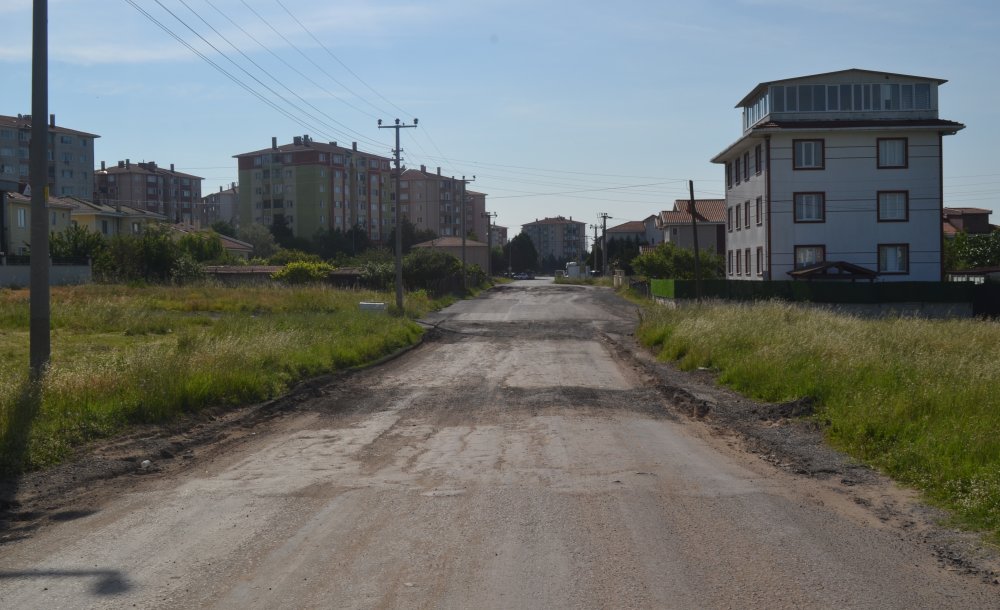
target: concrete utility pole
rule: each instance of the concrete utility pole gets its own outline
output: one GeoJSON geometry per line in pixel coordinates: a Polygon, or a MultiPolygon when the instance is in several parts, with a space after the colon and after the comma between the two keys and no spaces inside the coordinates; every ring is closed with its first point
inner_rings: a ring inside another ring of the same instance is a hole
{"type": "Polygon", "coordinates": [[[590,227],[594,233],[592,245],[594,257],[593,258],[594,271],[596,271],[598,264],[598,258],[596,252],[598,245],[598,240],[597,229],[600,227],[596,224],[591,224],[590,227]]]}
{"type": "Polygon", "coordinates": [[[50,272],[48,216],[46,206],[48,190],[48,101],[47,0],[34,0],[33,20],[32,69],[32,114],[30,156],[31,212],[30,303],[29,347],[30,373],[33,382],[40,381],[48,365],[51,356],[50,335],[50,295],[49,280],[50,272]]]}
{"type": "Polygon", "coordinates": [[[693,238],[696,290],[696,300],[700,301],[702,296],[702,282],[700,266],[700,259],[698,237],[697,215],[693,187],[693,181],[689,179],[689,192],[690,196],[689,203],[689,210],[692,220],[693,238]]]}
{"type": "Polygon", "coordinates": [[[463,174],[461,182],[460,206],[461,222],[461,251],[462,273],[462,282],[463,290],[467,290],[466,236],[467,232],[466,225],[466,184],[475,180],[475,175],[468,181],[463,174]]]}
{"type": "Polygon", "coordinates": [[[497,212],[483,212],[481,215],[487,218],[488,226],[487,234],[488,244],[487,273],[488,277],[492,277],[492,220],[497,216],[497,212]]]}
{"type": "Polygon", "coordinates": [[[602,221],[602,263],[603,261],[602,270],[602,276],[607,276],[608,270],[608,254],[607,250],[606,223],[609,217],[608,213],[603,213],[598,214],[602,221]]]}
{"type": "Polygon", "coordinates": [[[382,119],[378,119],[378,128],[384,128],[395,129],[395,183],[396,202],[395,209],[395,280],[396,306],[401,315],[403,311],[402,253],[402,234],[400,190],[400,182],[401,166],[400,159],[401,151],[399,130],[403,128],[416,128],[419,120],[414,117],[412,126],[404,124],[397,118],[394,125],[382,126],[382,119]]]}

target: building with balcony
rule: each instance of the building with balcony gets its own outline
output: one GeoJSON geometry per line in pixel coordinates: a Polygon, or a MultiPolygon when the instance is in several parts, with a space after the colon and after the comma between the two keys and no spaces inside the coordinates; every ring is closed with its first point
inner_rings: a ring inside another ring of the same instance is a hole
{"type": "Polygon", "coordinates": [[[223,221],[238,227],[239,218],[238,210],[239,189],[237,183],[232,183],[229,189],[224,189],[221,185],[218,192],[203,197],[197,209],[196,219],[195,226],[208,227],[219,221],[223,221]]]}
{"type": "Polygon", "coordinates": [[[557,216],[553,218],[546,218],[522,225],[522,231],[531,239],[540,259],[540,265],[547,260],[553,260],[557,262],[576,261],[582,260],[586,250],[586,223],[574,220],[570,217],[557,216]]]}
{"type": "MultiPolygon", "coordinates": [[[[98,135],[57,126],[54,114],[50,114],[49,121],[48,185],[51,196],[76,196],[89,199],[93,192],[94,142],[98,135]]],[[[29,150],[31,138],[32,117],[28,115],[6,116],[0,115],[0,181],[14,182],[23,186],[29,184],[29,150]]]]}
{"type": "Polygon", "coordinates": [[[727,223],[726,244],[727,278],[744,280],[791,279],[790,272],[828,267],[822,263],[848,263],[838,268],[859,267],[883,281],[941,281],[943,196],[942,161],[944,136],[956,134],[964,124],[938,118],[938,91],[943,79],[856,69],[851,69],[760,83],[735,106],[743,111],[741,137],[711,160],[725,167],[727,223]]]}
{"type": "Polygon", "coordinates": [[[271,147],[236,155],[239,173],[238,196],[238,218],[240,226],[248,226],[252,223],[270,226],[279,218],[286,222],[294,235],[308,239],[321,230],[349,230],[356,227],[364,231],[373,242],[382,243],[394,227],[395,197],[390,158],[358,151],[356,142],[349,148],[340,147],[336,142],[322,143],[304,135],[294,137],[292,143],[278,146],[277,138],[272,138],[271,147]]]}
{"type": "Polygon", "coordinates": [[[94,173],[93,201],[114,207],[125,206],[158,214],[173,222],[193,223],[197,218],[203,178],[176,170],[173,163],[168,168],[159,166],[154,161],[133,163],[128,158],[114,166],[108,168],[102,160],[100,169],[94,173]]]}
{"type": "MultiPolygon", "coordinates": [[[[462,216],[459,202],[462,191],[462,180],[441,175],[441,170],[438,166],[436,173],[428,172],[426,166],[421,165],[419,169],[405,169],[401,177],[400,186],[400,200],[403,212],[418,230],[431,230],[440,237],[455,236],[462,237],[462,216]]],[[[485,216],[486,204],[486,194],[472,191],[466,187],[465,225],[467,234],[472,233],[480,240],[487,238],[488,220],[485,216]]]]}

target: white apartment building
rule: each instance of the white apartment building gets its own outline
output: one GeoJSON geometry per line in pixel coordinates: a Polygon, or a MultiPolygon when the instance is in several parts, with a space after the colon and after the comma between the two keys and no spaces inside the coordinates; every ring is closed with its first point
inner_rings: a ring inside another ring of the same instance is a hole
{"type": "Polygon", "coordinates": [[[940,281],[942,277],[942,137],[957,133],[965,125],[938,118],[938,88],[946,80],[857,69],[846,70],[761,83],[735,106],[742,109],[742,136],[711,160],[726,168],[726,251],[728,279],[757,280],[787,280],[791,271],[814,268],[824,274],[821,263],[845,263],[877,273],[878,281],[940,281]]]}

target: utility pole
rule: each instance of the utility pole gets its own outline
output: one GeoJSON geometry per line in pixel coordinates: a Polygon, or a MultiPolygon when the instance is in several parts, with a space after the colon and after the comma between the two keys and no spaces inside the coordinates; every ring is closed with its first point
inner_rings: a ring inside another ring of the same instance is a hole
{"type": "Polygon", "coordinates": [[[488,247],[487,270],[488,277],[492,277],[492,220],[497,216],[497,212],[483,212],[481,215],[487,218],[488,225],[487,236],[488,241],[487,243],[488,247]]]}
{"type": "Polygon", "coordinates": [[[32,114],[30,156],[31,212],[30,234],[31,238],[30,279],[30,303],[29,346],[30,374],[32,382],[40,382],[51,357],[50,332],[50,296],[49,279],[50,273],[48,216],[46,207],[48,191],[48,85],[47,0],[34,0],[33,18],[32,69],[32,114]]]}
{"type": "Polygon", "coordinates": [[[394,217],[395,223],[395,280],[396,306],[401,316],[403,312],[402,252],[402,237],[401,206],[399,202],[401,166],[400,159],[401,151],[399,130],[403,128],[416,128],[419,120],[414,117],[412,126],[404,124],[397,118],[394,125],[382,126],[382,119],[378,119],[378,129],[386,128],[395,129],[395,147],[394,151],[395,159],[395,192],[397,198],[394,217]]]}
{"type": "Polygon", "coordinates": [[[466,255],[466,236],[467,232],[466,223],[466,184],[475,180],[474,174],[471,180],[467,180],[463,174],[461,182],[460,194],[461,234],[462,284],[463,290],[467,290],[466,255]]]}
{"type": "Polygon", "coordinates": [[[697,214],[696,210],[693,186],[693,181],[689,179],[689,192],[690,196],[689,203],[689,213],[691,214],[692,222],[693,238],[696,291],[696,300],[700,302],[702,295],[702,280],[700,266],[700,259],[698,238],[697,214]]]}
{"type": "Polygon", "coordinates": [[[597,250],[599,246],[598,240],[597,229],[600,227],[596,224],[590,224],[590,228],[592,229],[594,234],[592,243],[593,261],[593,271],[597,271],[598,263],[597,250]]]}
{"type": "Polygon", "coordinates": [[[609,214],[601,212],[599,215],[602,221],[602,272],[602,276],[607,276],[608,270],[608,260],[606,228],[607,219],[609,218],[609,214]]]}

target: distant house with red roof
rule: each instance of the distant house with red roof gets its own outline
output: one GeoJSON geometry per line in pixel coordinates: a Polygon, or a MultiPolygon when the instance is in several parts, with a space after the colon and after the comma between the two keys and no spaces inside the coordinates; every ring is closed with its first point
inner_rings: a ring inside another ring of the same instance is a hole
{"type": "Polygon", "coordinates": [[[966,207],[960,208],[944,207],[942,215],[942,230],[945,237],[952,237],[961,232],[969,234],[979,234],[990,233],[1000,228],[995,225],[990,224],[989,219],[992,211],[987,209],[966,207]]]}
{"type": "MultiPolygon", "coordinates": [[[[710,250],[722,255],[725,251],[725,234],[727,222],[726,200],[722,199],[697,199],[694,206],[698,233],[698,242],[699,250],[710,250]]],[[[672,210],[661,211],[656,220],[656,226],[662,233],[664,242],[688,249],[694,249],[694,231],[689,200],[675,200],[672,210]]]]}

